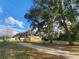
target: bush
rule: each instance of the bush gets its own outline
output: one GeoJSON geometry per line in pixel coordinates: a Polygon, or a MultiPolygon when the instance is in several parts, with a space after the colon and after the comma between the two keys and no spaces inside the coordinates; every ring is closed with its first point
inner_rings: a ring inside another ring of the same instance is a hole
{"type": "Polygon", "coordinates": [[[42,40],[47,41],[50,39],[43,37],[42,40]]]}

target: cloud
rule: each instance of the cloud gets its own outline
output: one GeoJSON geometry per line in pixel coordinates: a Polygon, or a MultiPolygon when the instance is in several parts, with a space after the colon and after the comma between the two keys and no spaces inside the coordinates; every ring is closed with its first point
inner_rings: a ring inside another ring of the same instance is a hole
{"type": "Polygon", "coordinates": [[[24,30],[16,28],[12,28],[11,26],[1,25],[0,26],[0,36],[4,36],[5,34],[5,30],[7,29],[11,29],[13,33],[12,36],[18,33],[26,31],[27,30],[24,30]]]}
{"type": "Polygon", "coordinates": [[[3,13],[3,9],[4,8],[0,7],[0,13],[3,13]]]}
{"type": "Polygon", "coordinates": [[[18,20],[13,18],[14,17],[8,17],[6,20],[7,23],[11,25],[17,25],[21,28],[24,28],[24,22],[18,20]]]}

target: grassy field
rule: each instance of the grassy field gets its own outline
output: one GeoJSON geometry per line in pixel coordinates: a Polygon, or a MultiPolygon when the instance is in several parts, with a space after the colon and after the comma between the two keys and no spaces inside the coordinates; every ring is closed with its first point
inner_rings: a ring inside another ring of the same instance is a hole
{"type": "MultiPolygon", "coordinates": [[[[53,44],[48,43],[48,40],[47,42],[45,41],[46,42],[43,41],[38,43],[37,41],[36,43],[34,42],[35,43],[31,42],[32,43],[38,45],[40,45],[52,48],[63,50],[76,52],[79,52],[79,42],[74,42],[75,45],[73,46],[68,45],[68,42],[66,41],[62,41],[58,40],[60,41],[55,40],[54,39],[53,44]],[[43,45],[43,43],[44,43],[44,44],[43,45]]],[[[16,43],[21,42],[19,40],[9,39],[7,39],[7,42],[11,42],[14,43],[12,42],[16,43]]],[[[0,42],[4,42],[1,38],[0,41],[0,42]]],[[[12,47],[13,47],[13,46],[12,45],[12,47]]]]}
{"type": "Polygon", "coordinates": [[[77,52],[79,52],[79,42],[74,42],[75,45],[71,46],[72,45],[69,45],[67,41],[60,41],[54,40],[52,44],[51,45],[48,41],[43,43],[34,43],[32,44],[44,46],[57,49],[68,51],[77,52]]]}
{"type": "Polygon", "coordinates": [[[61,56],[57,56],[44,53],[40,52],[39,52],[36,50],[26,47],[21,46],[15,43],[9,42],[0,42],[0,59],[65,59],[65,58],[61,56]]]}

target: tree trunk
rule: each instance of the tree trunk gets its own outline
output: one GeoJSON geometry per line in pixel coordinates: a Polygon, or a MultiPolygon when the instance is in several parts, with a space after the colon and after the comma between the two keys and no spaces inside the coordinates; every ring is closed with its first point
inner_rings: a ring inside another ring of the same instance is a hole
{"type": "Polygon", "coordinates": [[[73,40],[73,38],[71,38],[71,34],[68,33],[68,37],[69,45],[74,45],[73,40]]]}
{"type": "Polygon", "coordinates": [[[69,41],[69,45],[74,45],[73,41],[69,41]]]}
{"type": "Polygon", "coordinates": [[[73,41],[73,37],[72,39],[71,34],[69,30],[67,29],[66,28],[66,32],[68,39],[69,45],[74,45],[73,41]]]}
{"type": "Polygon", "coordinates": [[[51,45],[53,42],[53,40],[51,38],[50,41],[51,45]]]}
{"type": "Polygon", "coordinates": [[[68,39],[69,45],[74,45],[72,38],[73,39],[72,37],[71,39],[71,34],[69,30],[65,21],[66,20],[64,16],[62,14],[63,19],[63,23],[61,20],[60,22],[64,28],[66,32],[68,39]]]}

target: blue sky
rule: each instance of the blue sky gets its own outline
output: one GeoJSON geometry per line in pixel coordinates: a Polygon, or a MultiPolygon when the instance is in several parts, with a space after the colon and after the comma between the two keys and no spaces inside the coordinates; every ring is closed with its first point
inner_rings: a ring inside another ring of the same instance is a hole
{"type": "Polygon", "coordinates": [[[29,27],[30,23],[28,22],[27,21],[24,17],[25,13],[29,11],[28,10],[33,6],[33,1],[31,0],[0,0],[0,34],[2,31],[3,30],[6,28],[8,27],[6,26],[10,27],[15,31],[24,31],[29,29],[29,27]]]}

